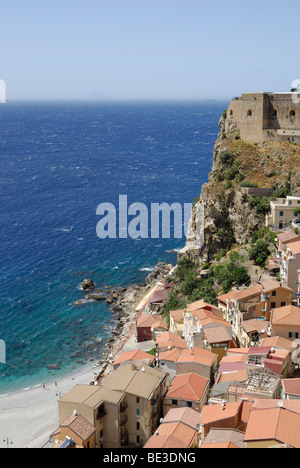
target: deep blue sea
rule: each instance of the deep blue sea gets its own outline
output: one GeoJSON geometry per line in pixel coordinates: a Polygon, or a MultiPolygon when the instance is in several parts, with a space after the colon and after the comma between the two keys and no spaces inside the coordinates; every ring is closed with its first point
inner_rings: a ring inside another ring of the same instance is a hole
{"type": "Polygon", "coordinates": [[[219,132],[218,121],[228,102],[197,102],[71,103],[10,103],[0,106],[0,255],[0,337],[7,345],[7,365],[0,365],[0,394],[61,378],[87,364],[90,358],[99,358],[115,324],[108,306],[103,303],[92,303],[82,307],[74,307],[71,303],[83,297],[80,286],[84,278],[92,278],[98,287],[127,285],[143,281],[159,260],[176,264],[176,254],[165,252],[185,246],[185,239],[98,239],[95,229],[100,218],[96,216],[97,205],[107,201],[118,207],[119,195],[128,195],[128,203],[191,203],[200,193],[202,184],[206,182],[212,165],[213,145],[219,132]],[[60,371],[47,370],[47,364],[60,364],[60,371]]]}

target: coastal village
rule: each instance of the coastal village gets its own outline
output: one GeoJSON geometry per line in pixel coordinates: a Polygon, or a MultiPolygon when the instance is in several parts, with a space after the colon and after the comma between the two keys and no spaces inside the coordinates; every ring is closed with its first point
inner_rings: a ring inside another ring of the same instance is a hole
{"type": "MultiPolygon", "coordinates": [[[[256,181],[241,161],[242,153],[252,147],[253,155],[261,148],[260,161],[264,150],[270,151],[275,147],[288,152],[293,169],[293,156],[298,149],[300,130],[300,113],[293,104],[291,93],[270,95],[254,93],[234,100],[220,122],[221,132],[215,147],[213,171],[209,183],[195,202],[186,247],[179,255],[178,263],[175,267],[164,265],[159,274],[153,275],[136,303],[134,294],[126,315],[120,315],[122,334],[115,347],[108,348],[99,375],[85,385],[77,385],[58,400],[59,427],[50,435],[47,446],[52,448],[145,449],[258,448],[300,448],[300,192],[300,177],[289,169],[287,178],[282,163],[280,172],[272,173],[270,158],[264,169],[268,170],[268,186],[261,181],[263,170],[258,171],[256,181]],[[220,205],[211,205],[217,200],[207,196],[210,184],[216,190],[222,183],[223,199],[238,197],[227,218],[220,205]],[[202,216],[200,228],[193,221],[204,211],[209,214],[202,216]],[[267,197],[267,208],[262,207],[267,197]],[[223,216],[218,216],[215,206],[223,216]]],[[[122,309],[123,295],[116,308],[117,294],[110,305],[116,310],[122,309]]]]}

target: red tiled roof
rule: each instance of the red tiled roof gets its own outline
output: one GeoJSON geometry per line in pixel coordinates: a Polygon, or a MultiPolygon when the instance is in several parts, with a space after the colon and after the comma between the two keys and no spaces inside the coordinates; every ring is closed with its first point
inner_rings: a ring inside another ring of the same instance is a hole
{"type": "MultiPolygon", "coordinates": [[[[281,381],[284,393],[300,397],[300,380],[299,378],[297,379],[284,379],[281,381]]],[[[299,403],[300,405],[300,400],[299,403]]]]}
{"type": "Polygon", "coordinates": [[[227,403],[223,410],[221,404],[211,405],[207,405],[203,407],[202,416],[202,425],[206,425],[215,422],[235,417],[238,413],[240,409],[242,402],[240,401],[233,403],[227,403]]]}
{"type": "Polygon", "coordinates": [[[289,305],[284,307],[278,308],[273,310],[272,324],[281,325],[295,326],[299,326],[300,324],[300,310],[297,306],[289,305]]]}
{"type": "Polygon", "coordinates": [[[150,360],[152,363],[155,359],[155,357],[143,351],[139,350],[133,350],[135,351],[127,352],[122,354],[115,360],[114,365],[117,365],[125,362],[132,361],[139,361],[146,360],[144,361],[150,360]]]}
{"type": "Polygon", "coordinates": [[[245,442],[270,440],[271,441],[275,440],[281,443],[290,445],[291,447],[300,448],[300,415],[283,408],[274,408],[276,409],[257,410],[251,411],[245,435],[245,442]]]}
{"type": "Polygon", "coordinates": [[[175,408],[170,410],[169,410],[167,414],[164,419],[162,424],[180,422],[193,429],[198,432],[201,421],[201,414],[197,411],[190,408],[175,408]]]}
{"type": "Polygon", "coordinates": [[[164,324],[164,321],[162,316],[160,315],[152,315],[144,314],[140,316],[137,321],[137,327],[150,328],[152,328],[153,324],[159,322],[163,324],[164,324]]]}
{"type": "Polygon", "coordinates": [[[193,401],[200,402],[210,382],[209,380],[199,375],[192,373],[176,376],[166,396],[166,398],[181,400],[193,401]]]}

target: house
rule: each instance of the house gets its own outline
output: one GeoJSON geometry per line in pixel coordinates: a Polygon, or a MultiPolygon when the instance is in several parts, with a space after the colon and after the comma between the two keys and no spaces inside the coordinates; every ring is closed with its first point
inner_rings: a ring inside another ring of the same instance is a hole
{"type": "Polygon", "coordinates": [[[300,206],[300,198],[298,197],[289,196],[286,198],[279,198],[270,202],[270,212],[266,216],[266,226],[272,229],[277,230],[281,230],[291,225],[295,218],[298,218],[298,212],[297,210],[300,206]]]}
{"type": "Polygon", "coordinates": [[[199,440],[200,436],[199,432],[201,419],[200,413],[190,408],[180,408],[176,409],[171,409],[161,423],[156,432],[149,440],[144,447],[146,449],[168,449],[181,448],[186,449],[197,448],[199,444],[199,440]]]}
{"type": "Polygon", "coordinates": [[[243,347],[248,347],[252,344],[257,344],[261,343],[262,339],[267,338],[270,325],[270,323],[264,319],[260,320],[256,318],[241,322],[241,329],[240,342],[243,347]]]}
{"type": "Polygon", "coordinates": [[[114,361],[113,366],[114,370],[115,370],[121,365],[132,363],[137,364],[145,363],[143,364],[151,366],[155,363],[155,357],[141,350],[136,350],[132,351],[123,353],[114,361]]]}
{"type": "Polygon", "coordinates": [[[203,408],[201,424],[202,424],[202,430],[201,428],[203,438],[206,438],[212,429],[236,429],[241,432],[245,432],[246,427],[252,404],[247,400],[242,400],[237,402],[208,405],[203,408]]]}
{"type": "Polygon", "coordinates": [[[227,294],[218,297],[219,307],[223,309],[225,319],[231,324],[233,332],[233,338],[239,342],[243,346],[242,340],[243,332],[242,323],[253,318],[264,319],[270,322],[271,313],[272,309],[292,304],[294,294],[293,290],[277,281],[271,279],[256,284],[244,290],[238,291],[233,291],[227,294]]]}
{"type": "Polygon", "coordinates": [[[185,329],[184,334],[185,341],[190,348],[196,347],[201,348],[205,348],[207,345],[205,333],[205,330],[209,328],[227,327],[230,334],[231,330],[231,326],[230,323],[223,319],[223,312],[214,306],[207,304],[202,301],[197,301],[199,302],[189,305],[187,310],[184,313],[184,325],[185,329]],[[205,307],[197,309],[201,305],[205,307]]]}
{"type": "Polygon", "coordinates": [[[277,260],[280,266],[280,274],[282,282],[290,288],[295,292],[298,292],[298,271],[300,268],[300,240],[294,241],[285,242],[282,247],[282,250],[277,254],[278,260],[277,260]]]}
{"type": "Polygon", "coordinates": [[[175,377],[164,399],[163,406],[164,416],[166,416],[169,410],[173,408],[179,408],[186,407],[194,409],[196,411],[201,412],[203,407],[207,400],[210,384],[210,380],[193,373],[180,375],[175,377]]]}
{"type": "Polygon", "coordinates": [[[156,335],[156,343],[159,353],[166,351],[173,349],[172,348],[187,349],[188,347],[184,340],[178,335],[168,332],[167,332],[156,335]]]}
{"type": "Polygon", "coordinates": [[[162,315],[154,315],[142,314],[138,319],[136,323],[137,337],[138,343],[148,341],[152,341],[155,337],[156,334],[169,330],[167,326],[164,322],[162,315]]]}
{"type": "Polygon", "coordinates": [[[184,309],[182,309],[178,310],[170,311],[170,324],[169,329],[171,333],[176,334],[182,337],[184,333],[184,309]]]}
{"type": "Polygon", "coordinates": [[[73,414],[68,418],[60,424],[59,428],[50,436],[50,439],[54,445],[54,448],[75,448],[92,449],[96,448],[96,428],[86,419],[82,416],[78,414],[73,414]]]}
{"type": "Polygon", "coordinates": [[[209,433],[205,439],[204,439],[199,448],[203,449],[204,448],[209,448],[213,449],[215,448],[219,449],[226,448],[246,448],[246,445],[244,441],[245,433],[235,429],[229,429],[223,428],[225,429],[211,429],[209,433]]]}
{"type": "Polygon", "coordinates": [[[271,321],[271,330],[272,336],[279,336],[285,339],[291,340],[295,340],[300,338],[300,308],[290,305],[289,306],[274,309],[272,314],[271,321]]]}
{"type": "Polygon", "coordinates": [[[300,415],[286,408],[282,407],[280,401],[278,406],[276,408],[260,409],[253,409],[251,410],[244,439],[247,445],[247,448],[268,448],[280,446],[283,446],[291,448],[300,448],[300,415]]]}
{"type": "MultiPolygon", "coordinates": [[[[112,390],[103,386],[78,385],[60,399],[58,403],[59,415],[59,426],[66,426],[66,420],[72,425],[69,419],[72,415],[77,414],[86,419],[90,425],[96,429],[95,436],[95,443],[97,448],[120,448],[126,444],[126,438],[124,439],[122,431],[123,427],[123,421],[126,421],[127,413],[127,405],[125,401],[125,393],[112,390]]],[[[82,422],[82,418],[76,421],[82,422]]],[[[65,434],[65,427],[62,433],[65,434]]]]}
{"type": "Polygon", "coordinates": [[[283,379],[281,383],[282,385],[282,396],[284,400],[300,400],[300,380],[299,378],[297,379],[283,379]]]}
{"type": "Polygon", "coordinates": [[[261,345],[263,347],[267,347],[289,351],[291,353],[292,353],[294,349],[292,341],[278,336],[276,336],[272,337],[266,338],[262,340],[261,345]]]}
{"type": "Polygon", "coordinates": [[[213,326],[211,327],[206,327],[203,329],[204,337],[204,342],[207,349],[216,354],[217,354],[219,359],[226,355],[227,349],[236,346],[232,336],[232,330],[230,326],[213,326]]]}
{"type": "Polygon", "coordinates": [[[174,348],[159,354],[159,367],[170,376],[171,381],[178,375],[194,373],[213,381],[214,377],[214,373],[217,365],[217,357],[215,354],[201,348],[185,349],[174,348]]]}
{"type": "Polygon", "coordinates": [[[155,290],[155,291],[149,300],[148,305],[150,311],[159,311],[160,308],[163,303],[168,297],[174,285],[172,284],[164,284],[155,290]]]}
{"type": "Polygon", "coordinates": [[[125,395],[126,403],[128,407],[126,423],[123,428],[123,436],[127,438],[127,446],[134,447],[143,447],[146,442],[152,435],[158,427],[160,419],[162,415],[162,400],[167,390],[167,385],[166,374],[158,369],[143,365],[139,367],[133,364],[129,364],[120,367],[108,376],[102,378],[101,385],[114,391],[121,392],[125,395]]]}
{"type": "MultiPolygon", "coordinates": [[[[285,250],[286,248],[286,244],[300,241],[300,237],[299,235],[294,233],[295,232],[284,232],[286,233],[278,234],[275,243],[276,248],[279,253],[285,250]]],[[[277,255],[277,259],[279,258],[277,255]]]]}

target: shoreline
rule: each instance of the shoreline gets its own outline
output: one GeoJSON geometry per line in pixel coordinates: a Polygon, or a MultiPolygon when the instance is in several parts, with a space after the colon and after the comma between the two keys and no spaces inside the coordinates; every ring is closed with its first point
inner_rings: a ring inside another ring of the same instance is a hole
{"type": "Polygon", "coordinates": [[[12,448],[39,448],[46,444],[51,433],[58,428],[58,400],[77,384],[92,385],[109,369],[111,357],[115,357],[122,352],[126,346],[135,350],[137,346],[134,333],[136,320],[146,307],[149,299],[155,290],[175,267],[160,262],[152,271],[144,284],[130,286],[116,297],[110,308],[117,321],[117,324],[110,339],[106,343],[101,357],[90,368],[87,364],[77,371],[56,379],[46,382],[44,388],[42,383],[12,392],[0,395],[0,446],[4,437],[9,437],[13,442],[12,448]]]}

